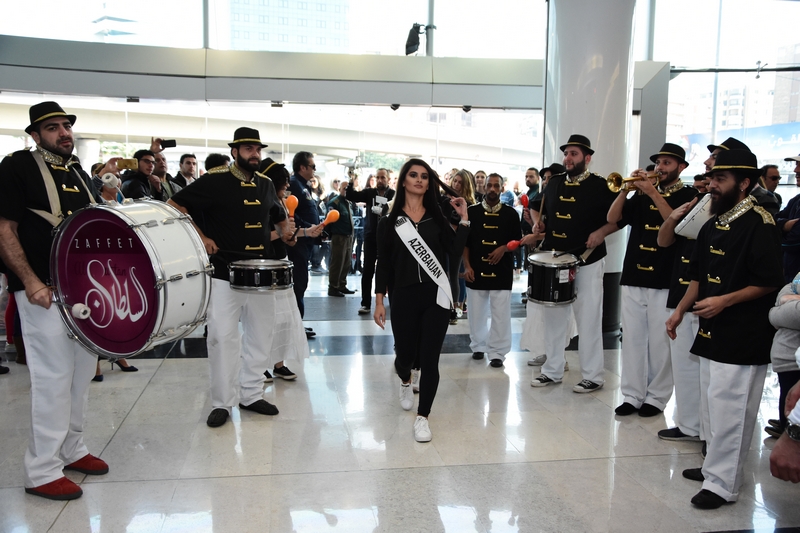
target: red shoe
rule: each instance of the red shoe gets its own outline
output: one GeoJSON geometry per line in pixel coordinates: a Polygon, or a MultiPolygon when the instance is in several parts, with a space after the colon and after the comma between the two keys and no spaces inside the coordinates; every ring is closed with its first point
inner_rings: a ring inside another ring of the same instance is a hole
{"type": "Polygon", "coordinates": [[[51,500],[73,500],[79,498],[83,493],[82,489],[76,484],[65,477],[63,477],[49,483],[33,488],[25,488],[26,493],[39,496],[51,500]]]}
{"type": "Polygon", "coordinates": [[[106,462],[90,454],[88,454],[77,461],[65,466],[63,470],[71,470],[90,475],[102,475],[108,473],[109,468],[106,462]]]}

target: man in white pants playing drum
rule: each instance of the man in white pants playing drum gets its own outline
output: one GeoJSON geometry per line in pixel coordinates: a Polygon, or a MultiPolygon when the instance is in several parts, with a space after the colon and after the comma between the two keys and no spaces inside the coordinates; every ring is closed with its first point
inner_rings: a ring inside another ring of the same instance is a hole
{"type": "Polygon", "coordinates": [[[545,233],[542,250],[567,251],[587,258],[574,279],[578,297],[572,304],[544,307],[546,361],[539,376],[532,380],[531,386],[540,387],[561,383],[565,364],[564,352],[571,305],[574,310],[579,334],[579,355],[583,379],[572,388],[575,393],[590,393],[604,386],[604,365],[602,335],[603,268],[606,251],[604,238],[615,230],[617,226],[606,223],[606,214],[615,197],[607,187],[605,179],[588,171],[587,167],[594,152],[587,137],[572,134],[566,144],[560,147],[563,153],[566,172],[551,177],[541,204],[530,206],[541,213],[532,233],[522,239],[521,244],[527,245],[535,243],[535,234],[545,233]]]}
{"type": "Polygon", "coordinates": [[[258,130],[243,127],[236,130],[233,142],[229,143],[233,162],[229,167],[211,171],[174,195],[168,203],[180,211],[195,216],[202,214],[203,227],[197,229],[214,266],[208,313],[208,350],[210,369],[212,410],[207,419],[207,426],[216,427],[224,425],[237,402],[240,408],[265,415],[277,415],[278,408],[263,398],[264,373],[269,361],[268,347],[272,345],[274,300],[256,291],[243,293],[230,287],[228,263],[249,258],[270,258],[270,217],[277,223],[283,239],[289,240],[292,232],[270,179],[256,174],[261,160],[261,148],[268,146],[261,142],[258,130]],[[244,331],[240,343],[239,325],[240,319],[244,331]]]}
{"type": "MultiPolygon", "coordinates": [[[[82,496],[82,488],[64,476],[63,470],[72,470],[91,475],[108,473],[108,464],[88,452],[83,440],[84,415],[88,398],[88,388],[95,371],[97,357],[75,341],[68,338],[69,333],[52,299],[50,260],[53,229],[67,216],[97,199],[89,177],[72,154],[74,146],[72,127],[76,120],[75,115],[69,115],[55,102],[44,102],[30,107],[30,124],[25,130],[36,142],[36,149],[18,151],[5,158],[0,165],[0,255],[8,270],[9,287],[15,294],[25,338],[27,362],[31,381],[31,434],[24,461],[25,492],[53,500],[71,500],[82,496]]],[[[100,172],[116,172],[116,163],[109,163],[100,172]]]]}

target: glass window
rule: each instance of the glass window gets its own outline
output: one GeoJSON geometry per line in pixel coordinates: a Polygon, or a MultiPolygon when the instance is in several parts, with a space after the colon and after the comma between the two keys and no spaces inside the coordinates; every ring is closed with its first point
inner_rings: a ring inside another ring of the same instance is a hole
{"type": "Polygon", "coordinates": [[[75,41],[155,46],[179,48],[203,48],[203,0],[174,0],[153,6],[143,7],[141,3],[127,0],[84,0],[68,3],[56,0],[30,0],[23,3],[4,3],[0,20],[0,34],[18,36],[75,41]],[[181,21],[181,31],[165,31],[164,21],[181,21]]]}

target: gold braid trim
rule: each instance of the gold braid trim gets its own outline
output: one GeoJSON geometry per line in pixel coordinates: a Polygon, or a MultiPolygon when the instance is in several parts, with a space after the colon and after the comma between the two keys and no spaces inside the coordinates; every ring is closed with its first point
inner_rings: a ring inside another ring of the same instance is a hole
{"type": "Polygon", "coordinates": [[[775,225],[775,222],[773,217],[767,210],[760,206],[755,206],[753,209],[761,215],[764,224],[768,224],[775,225]]]}

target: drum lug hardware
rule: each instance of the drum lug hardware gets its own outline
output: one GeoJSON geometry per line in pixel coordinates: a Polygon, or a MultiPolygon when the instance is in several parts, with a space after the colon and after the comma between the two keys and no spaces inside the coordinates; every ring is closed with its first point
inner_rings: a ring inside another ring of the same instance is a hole
{"type": "Polygon", "coordinates": [[[187,279],[201,274],[201,271],[195,270],[191,270],[193,271],[186,272],[185,276],[187,279]]]}
{"type": "Polygon", "coordinates": [[[172,275],[169,279],[165,280],[161,278],[157,278],[156,283],[156,288],[159,289],[163,288],[163,286],[170,282],[178,281],[179,280],[183,279],[183,275],[181,274],[172,275]]]}
{"type": "Polygon", "coordinates": [[[171,276],[168,281],[171,282],[177,281],[183,279],[184,276],[181,274],[176,274],[172,276],[171,276]]]}
{"type": "Polygon", "coordinates": [[[172,224],[178,219],[174,217],[170,218],[166,218],[161,221],[162,226],[163,225],[167,225],[172,224]]]}
{"type": "Polygon", "coordinates": [[[209,275],[212,275],[215,269],[215,267],[211,264],[207,264],[204,270],[205,273],[209,275]]]}
{"type": "Polygon", "coordinates": [[[159,225],[158,221],[154,220],[150,220],[150,221],[140,224],[132,224],[128,226],[129,228],[134,229],[139,227],[143,227],[150,228],[156,227],[159,225]]]}

